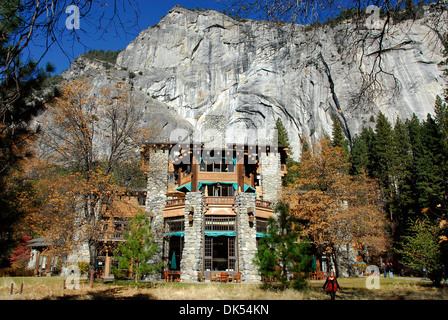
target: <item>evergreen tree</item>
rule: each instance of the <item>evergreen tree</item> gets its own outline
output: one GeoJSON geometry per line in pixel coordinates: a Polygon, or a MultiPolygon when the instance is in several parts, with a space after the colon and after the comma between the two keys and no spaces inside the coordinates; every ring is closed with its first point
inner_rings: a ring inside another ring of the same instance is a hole
{"type": "Polygon", "coordinates": [[[128,269],[133,274],[135,282],[138,282],[139,277],[145,274],[153,274],[158,270],[162,268],[162,264],[158,265],[153,264],[150,260],[157,251],[158,247],[153,238],[153,234],[151,231],[150,223],[148,218],[144,212],[140,212],[133,217],[130,222],[124,235],[124,242],[119,243],[117,253],[114,255],[119,262],[119,268],[128,269]]]}
{"type": "Polygon", "coordinates": [[[441,96],[437,96],[436,99],[434,111],[435,111],[435,120],[439,127],[443,135],[444,140],[447,145],[448,143],[448,105],[439,97],[441,96]]]}
{"type": "Polygon", "coordinates": [[[20,160],[30,157],[29,144],[38,132],[38,128],[32,129],[29,124],[43,107],[45,102],[55,93],[46,87],[46,81],[55,67],[48,63],[46,70],[38,67],[36,61],[23,61],[18,53],[12,39],[14,34],[25,22],[21,19],[19,10],[21,1],[2,1],[0,3],[0,68],[1,72],[0,83],[0,220],[0,266],[9,266],[8,258],[11,249],[21,239],[13,233],[13,225],[24,215],[19,207],[20,201],[17,197],[20,190],[11,187],[10,178],[11,173],[19,169],[20,160]],[[10,61],[11,56],[16,57],[10,61]]]}
{"type": "Polygon", "coordinates": [[[330,144],[334,147],[338,147],[342,148],[345,152],[346,154],[350,153],[348,151],[348,143],[346,137],[345,137],[341,126],[337,118],[333,116],[332,135],[332,144],[330,144]]]}
{"type": "Polygon", "coordinates": [[[414,270],[419,271],[426,269],[431,279],[435,285],[440,284],[441,254],[439,243],[439,227],[426,218],[425,218],[412,221],[408,230],[408,234],[402,237],[402,241],[399,245],[398,251],[402,256],[401,262],[406,266],[414,270]]]}
{"type": "Polygon", "coordinates": [[[392,125],[384,114],[380,112],[377,118],[375,129],[375,137],[373,146],[372,163],[372,174],[374,178],[378,179],[378,182],[383,192],[383,195],[386,201],[386,209],[390,215],[390,219],[393,220],[393,213],[390,206],[391,199],[395,190],[393,182],[393,159],[394,155],[393,144],[393,132],[392,125]]]}
{"type": "Polygon", "coordinates": [[[298,177],[299,171],[299,162],[295,161],[292,157],[293,154],[290,146],[288,133],[282,122],[279,117],[276,122],[275,129],[277,130],[278,144],[279,146],[283,146],[289,148],[289,157],[286,159],[287,173],[283,178],[282,181],[283,186],[286,186],[294,182],[294,180],[298,177]]]}
{"type": "Polygon", "coordinates": [[[351,166],[350,170],[350,174],[356,175],[364,171],[369,174],[370,177],[372,177],[372,167],[373,149],[373,145],[375,134],[372,128],[364,126],[359,136],[355,136],[355,137],[352,141],[350,159],[351,166]]]}
{"type": "Polygon", "coordinates": [[[278,146],[290,147],[289,141],[289,139],[287,131],[282,122],[280,118],[278,118],[276,122],[275,129],[277,130],[278,146]]]}
{"type": "Polygon", "coordinates": [[[430,114],[428,114],[426,120],[423,124],[422,133],[423,144],[427,152],[427,160],[430,164],[426,166],[428,172],[428,176],[431,182],[430,185],[431,190],[428,194],[428,202],[425,207],[429,207],[435,209],[436,206],[441,203],[442,199],[446,199],[446,189],[447,167],[446,169],[448,154],[446,144],[440,129],[430,114]]]}
{"type": "Polygon", "coordinates": [[[411,146],[406,125],[398,118],[395,124],[393,135],[393,151],[394,151],[392,167],[393,167],[393,172],[395,191],[392,198],[391,209],[395,214],[396,218],[396,227],[402,231],[409,217],[409,212],[412,212],[412,208],[414,204],[414,200],[412,192],[412,168],[413,164],[412,159],[411,146]]]}
{"type": "Polygon", "coordinates": [[[405,3],[405,19],[414,19],[416,18],[417,8],[413,0],[406,0],[405,3]]]}
{"type": "Polygon", "coordinates": [[[262,276],[269,278],[277,278],[282,284],[284,288],[289,284],[288,273],[295,273],[297,277],[292,284],[294,288],[301,289],[305,287],[305,281],[302,272],[306,274],[311,270],[312,258],[309,254],[310,244],[302,239],[300,230],[297,222],[293,215],[290,214],[289,206],[281,202],[275,207],[275,218],[268,219],[268,232],[260,241],[259,248],[255,258],[255,264],[259,266],[262,276]]]}

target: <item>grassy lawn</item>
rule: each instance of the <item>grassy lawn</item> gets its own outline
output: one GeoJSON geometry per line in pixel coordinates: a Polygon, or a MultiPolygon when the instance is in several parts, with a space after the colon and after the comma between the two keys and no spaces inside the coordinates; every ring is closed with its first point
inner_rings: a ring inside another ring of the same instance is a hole
{"type": "MultiPolygon", "coordinates": [[[[0,300],[39,300],[43,299],[58,300],[94,300],[117,299],[125,300],[134,299],[167,300],[303,300],[326,300],[330,299],[321,289],[324,281],[310,281],[307,289],[303,291],[296,291],[291,289],[281,290],[264,289],[261,284],[244,284],[192,283],[140,283],[136,284],[132,282],[118,281],[114,284],[108,283],[95,282],[94,288],[91,288],[86,280],[81,280],[79,290],[63,290],[63,277],[12,277],[8,278],[0,278],[0,300]],[[14,281],[14,293],[10,295],[11,281],[14,281]],[[19,295],[20,287],[23,282],[23,292],[19,295]]],[[[448,287],[436,288],[432,287],[430,282],[407,278],[396,277],[392,279],[380,278],[380,289],[366,289],[366,278],[348,278],[338,279],[342,290],[336,294],[338,300],[411,300],[417,299],[448,300],[448,287]]]]}

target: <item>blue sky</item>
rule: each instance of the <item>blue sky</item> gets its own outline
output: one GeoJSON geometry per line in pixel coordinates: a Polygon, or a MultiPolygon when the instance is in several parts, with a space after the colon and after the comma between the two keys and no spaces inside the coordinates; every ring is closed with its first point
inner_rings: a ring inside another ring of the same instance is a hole
{"type": "MultiPolygon", "coordinates": [[[[46,62],[51,62],[56,66],[56,70],[55,74],[59,74],[63,71],[69,68],[71,61],[83,53],[91,49],[116,50],[125,48],[129,43],[135,39],[139,32],[159,22],[161,18],[167,14],[175,5],[180,5],[187,8],[193,9],[197,7],[201,9],[205,8],[210,9],[222,10],[223,5],[215,0],[203,0],[199,1],[187,0],[163,0],[159,1],[149,0],[150,1],[138,0],[139,9],[138,26],[135,26],[135,12],[122,12],[120,18],[128,19],[127,24],[129,27],[128,33],[112,30],[106,33],[95,31],[99,21],[95,21],[100,14],[92,13],[90,17],[80,19],[80,29],[76,31],[76,35],[80,39],[73,41],[69,32],[65,31],[60,42],[60,47],[54,44],[41,61],[40,65],[45,66],[46,62]]],[[[44,51],[45,45],[45,40],[36,40],[29,47],[28,52],[23,53],[25,57],[28,56],[35,59],[39,59],[44,51]]],[[[59,21],[62,29],[65,25],[65,19],[69,14],[63,16],[63,21],[59,21]]]]}
{"type": "MultiPolygon", "coordinates": [[[[56,70],[55,74],[59,74],[64,70],[68,69],[72,60],[90,49],[116,50],[125,48],[129,43],[135,39],[139,32],[149,27],[158,23],[162,17],[166,15],[170,9],[177,5],[192,9],[196,8],[203,9],[213,9],[221,11],[225,7],[224,3],[216,0],[132,0],[137,2],[139,11],[137,25],[135,19],[135,12],[131,10],[121,10],[119,17],[125,22],[127,33],[119,29],[108,28],[106,33],[96,31],[100,23],[104,28],[104,23],[110,20],[106,18],[100,18],[103,9],[93,9],[88,16],[80,19],[80,29],[74,33],[70,33],[65,27],[65,22],[69,14],[63,15],[59,23],[60,27],[56,33],[63,35],[59,42],[51,47],[40,62],[40,66],[45,66],[46,62],[51,62],[56,66],[56,70]],[[72,36],[78,37],[78,40],[73,40],[72,36]]],[[[24,58],[30,57],[38,60],[46,49],[45,34],[40,41],[37,36],[29,47],[27,52],[23,52],[24,58]]],[[[348,0],[340,0],[343,7],[353,5],[353,2],[348,0]]],[[[107,6],[105,8],[106,16],[112,12],[111,8],[107,6]]],[[[116,0],[117,3],[127,3],[127,0],[116,0]]],[[[362,4],[366,5],[373,0],[367,0],[362,4]]]]}

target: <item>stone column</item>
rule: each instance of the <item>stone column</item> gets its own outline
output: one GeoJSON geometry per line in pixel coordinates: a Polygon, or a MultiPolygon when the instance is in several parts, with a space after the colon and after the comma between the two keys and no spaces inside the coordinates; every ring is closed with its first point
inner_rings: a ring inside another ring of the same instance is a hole
{"type": "Polygon", "coordinates": [[[263,200],[274,202],[278,200],[279,193],[281,190],[282,185],[281,176],[281,166],[280,153],[276,152],[263,152],[260,154],[261,158],[261,178],[262,192],[263,200]]]}
{"type": "Polygon", "coordinates": [[[260,277],[258,273],[258,268],[253,261],[257,252],[256,237],[255,202],[255,195],[252,193],[238,193],[235,200],[237,207],[237,231],[238,253],[239,272],[241,272],[243,281],[259,281],[260,277]],[[253,223],[249,223],[249,211],[254,215],[254,219],[253,223]]]}
{"type": "Polygon", "coordinates": [[[203,258],[203,227],[204,219],[203,208],[204,198],[202,192],[190,192],[186,194],[185,205],[185,221],[184,244],[180,266],[181,270],[181,279],[183,282],[198,281],[198,272],[202,272],[203,258]],[[191,223],[189,217],[191,212],[193,216],[193,220],[191,223]]]}
{"type": "MultiPolygon", "coordinates": [[[[151,150],[150,153],[148,173],[147,186],[146,212],[151,218],[151,226],[154,236],[154,240],[158,247],[158,250],[151,260],[154,264],[158,264],[162,262],[163,248],[163,227],[164,223],[163,214],[163,209],[166,204],[166,195],[168,183],[168,160],[169,150],[151,150]]],[[[148,277],[152,280],[156,280],[160,279],[160,274],[156,273],[155,275],[148,277]]]]}

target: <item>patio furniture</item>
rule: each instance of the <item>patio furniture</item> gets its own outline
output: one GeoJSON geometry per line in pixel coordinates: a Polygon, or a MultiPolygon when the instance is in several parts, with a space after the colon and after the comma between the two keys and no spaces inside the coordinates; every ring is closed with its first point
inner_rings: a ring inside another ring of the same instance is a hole
{"type": "Polygon", "coordinates": [[[229,279],[229,277],[228,273],[224,272],[221,272],[220,275],[219,280],[222,284],[223,282],[228,283],[229,279]]]}
{"type": "Polygon", "coordinates": [[[241,272],[237,272],[237,274],[233,277],[233,281],[237,283],[239,283],[237,282],[241,283],[241,272]]]}
{"type": "Polygon", "coordinates": [[[165,270],[167,271],[164,271],[164,276],[165,282],[172,282],[173,278],[171,274],[170,275],[169,271],[165,270]]]}
{"type": "Polygon", "coordinates": [[[317,280],[321,280],[325,279],[325,275],[323,271],[318,271],[317,274],[316,278],[317,280]]]}
{"type": "Polygon", "coordinates": [[[210,280],[211,282],[215,282],[219,281],[219,277],[217,273],[211,272],[210,275],[210,280]]]}

